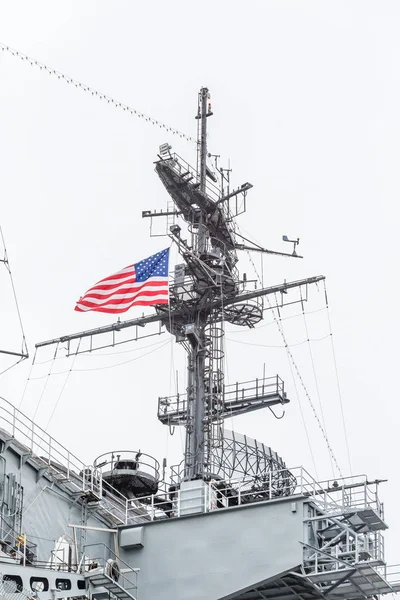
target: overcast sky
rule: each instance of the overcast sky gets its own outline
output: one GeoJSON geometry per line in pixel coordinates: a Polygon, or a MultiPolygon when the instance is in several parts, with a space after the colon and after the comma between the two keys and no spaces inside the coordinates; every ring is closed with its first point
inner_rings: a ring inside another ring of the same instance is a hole
{"type": "MultiPolygon", "coordinates": [[[[300,238],[304,261],[265,256],[263,264],[265,285],[320,274],[326,279],[353,473],[367,473],[370,478],[390,478],[382,490],[390,530],[387,537],[388,563],[399,562],[394,543],[400,531],[397,514],[400,411],[398,407],[398,216],[400,145],[400,3],[393,1],[218,1],[203,7],[196,2],[18,2],[0,1],[0,41],[190,135],[196,136],[197,90],[203,85],[211,89],[214,116],[210,120],[209,148],[227,165],[230,159],[235,185],[251,181],[247,213],[238,219],[242,229],[267,247],[286,251],[281,234],[300,238]]],[[[168,197],[153,169],[159,144],[167,141],[190,162],[195,163],[195,146],[127,113],[0,51],[0,164],[1,224],[4,234],[31,356],[36,342],[114,321],[108,315],[75,313],[73,308],[80,295],[96,281],[169,245],[169,239],[149,237],[148,222],[141,219],[142,209],[165,208],[168,197]]],[[[124,346],[124,354],[78,356],[68,380],[64,374],[27,381],[32,361],[27,361],[0,377],[0,394],[19,407],[28,414],[86,462],[107,450],[137,448],[173,463],[180,459],[183,431],[172,438],[156,418],[157,397],[175,393],[175,370],[179,370],[179,390],[184,391],[185,355],[166,335],[124,346]]],[[[328,452],[299,381],[292,378],[286,354],[281,339],[268,313],[254,333],[228,327],[226,355],[227,380],[233,382],[262,376],[264,365],[268,375],[281,374],[291,401],[279,422],[267,411],[242,417],[227,425],[271,445],[292,467],[302,463],[324,479],[332,476],[328,452]],[[302,406],[314,457],[310,453],[298,403],[302,406]]],[[[309,288],[307,325],[312,343],[309,347],[301,307],[290,308],[280,316],[301,315],[284,322],[284,330],[311,398],[322,420],[321,405],[329,439],[343,472],[350,474],[336,383],[323,288],[309,288]],[[312,373],[311,350],[317,377],[312,373]]],[[[17,321],[7,272],[0,269],[2,347],[19,347],[17,321]]],[[[44,377],[52,362],[33,367],[31,377],[44,377]]],[[[71,369],[71,362],[57,361],[52,372],[71,369]]],[[[246,254],[238,266],[253,277],[246,254]]],[[[38,353],[37,362],[48,360],[50,353],[38,353]]],[[[142,313],[135,307],[126,316],[131,319],[142,313]]],[[[3,356],[0,371],[12,364],[3,356]]]]}

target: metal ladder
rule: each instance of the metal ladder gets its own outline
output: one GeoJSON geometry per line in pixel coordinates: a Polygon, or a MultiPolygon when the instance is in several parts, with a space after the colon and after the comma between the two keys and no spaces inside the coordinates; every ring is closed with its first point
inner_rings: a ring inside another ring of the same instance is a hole
{"type": "Polygon", "coordinates": [[[121,600],[136,600],[136,598],[116,581],[109,576],[105,572],[103,568],[101,571],[97,571],[92,575],[86,575],[86,579],[95,587],[103,587],[112,594],[112,595],[121,600]]]}

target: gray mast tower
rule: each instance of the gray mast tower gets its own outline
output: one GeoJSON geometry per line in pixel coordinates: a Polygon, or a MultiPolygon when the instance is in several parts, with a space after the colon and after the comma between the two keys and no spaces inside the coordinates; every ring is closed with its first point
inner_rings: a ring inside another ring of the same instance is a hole
{"type": "MultiPolygon", "coordinates": [[[[179,225],[170,225],[168,234],[176,243],[185,262],[176,266],[174,282],[170,289],[170,313],[164,322],[166,327],[186,349],[188,356],[187,392],[185,396],[159,399],[158,418],[164,423],[170,425],[184,425],[186,429],[186,444],[183,475],[183,480],[206,479],[213,475],[214,452],[223,442],[223,418],[288,401],[282,381],[276,376],[258,388],[255,381],[253,386],[231,389],[225,385],[224,368],[224,322],[251,327],[262,319],[264,306],[262,299],[270,290],[246,291],[246,281],[240,279],[236,266],[238,248],[297,257],[295,250],[298,240],[294,242],[293,254],[274,252],[252,245],[248,246],[237,242],[238,234],[235,230],[235,217],[245,210],[247,192],[253,185],[246,183],[232,192],[229,187],[229,171],[219,168],[216,156],[215,167],[221,183],[206,162],[211,157],[207,149],[207,119],[212,115],[209,90],[204,87],[199,91],[198,112],[197,170],[195,170],[176,154],[171,154],[171,147],[167,144],[162,145],[155,169],[174,202],[175,210],[142,213],[144,217],[165,216],[180,216],[186,222],[190,239],[183,239],[179,225]]],[[[294,287],[317,281],[322,277],[318,277],[288,285],[294,287]]],[[[166,309],[159,307],[158,313],[162,315],[166,309]]]]}
{"type": "Polygon", "coordinates": [[[158,418],[164,424],[171,426],[184,426],[186,430],[185,456],[183,462],[173,474],[173,483],[179,485],[184,481],[199,480],[207,481],[218,472],[224,473],[223,447],[227,440],[223,433],[223,423],[225,418],[288,402],[283,382],[278,375],[240,384],[226,384],[224,372],[224,323],[253,328],[263,317],[263,313],[272,306],[270,302],[264,306],[264,296],[271,295],[279,306],[306,301],[308,284],[316,283],[325,277],[319,276],[258,289],[245,276],[239,277],[237,251],[244,250],[297,258],[296,248],[299,240],[290,240],[284,235],[283,241],[293,243],[293,253],[272,251],[255,244],[239,233],[235,219],[246,210],[247,193],[253,186],[247,182],[233,190],[230,185],[230,170],[219,167],[218,158],[207,151],[207,121],[212,114],[208,88],[202,87],[199,93],[196,118],[198,123],[197,166],[193,167],[174,152],[169,144],[161,144],[155,169],[171,198],[166,210],[142,211],[142,217],[150,219],[150,233],[154,217],[165,217],[167,221],[167,234],[176,245],[184,262],[175,266],[170,292],[169,306],[161,305],[155,307],[157,313],[69,335],[36,344],[37,348],[53,344],[66,344],[68,355],[96,350],[93,338],[112,332],[112,342],[97,348],[114,346],[116,333],[131,327],[136,333],[132,339],[137,340],[153,334],[144,332],[142,327],[158,322],[160,334],[165,327],[186,350],[188,356],[187,393],[171,397],[160,397],[158,401],[158,418]],[[288,297],[288,291],[295,288],[300,292],[297,298],[288,297]],[[90,340],[87,348],[83,343],[84,338],[90,340]],[[79,343],[73,351],[73,341],[79,343]],[[207,163],[212,157],[215,164],[207,163]],[[185,230],[178,223],[179,219],[185,230]]]}

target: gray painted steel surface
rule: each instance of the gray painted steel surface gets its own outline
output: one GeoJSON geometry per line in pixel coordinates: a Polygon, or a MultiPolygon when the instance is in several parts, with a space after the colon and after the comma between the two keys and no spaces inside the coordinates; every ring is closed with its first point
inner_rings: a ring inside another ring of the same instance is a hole
{"type": "MultiPolygon", "coordinates": [[[[293,496],[291,499],[259,503],[200,515],[164,520],[143,525],[143,548],[121,548],[121,556],[128,564],[140,568],[140,600],[215,600],[229,597],[234,593],[300,565],[302,561],[302,547],[299,543],[303,536],[303,498],[296,498],[297,512],[292,512],[293,496]]],[[[121,529],[121,542],[132,527],[121,529]]]]}

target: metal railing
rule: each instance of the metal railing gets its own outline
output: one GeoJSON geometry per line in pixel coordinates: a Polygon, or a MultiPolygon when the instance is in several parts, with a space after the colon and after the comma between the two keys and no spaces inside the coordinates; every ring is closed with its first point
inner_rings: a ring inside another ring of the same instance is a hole
{"type": "MultiPolygon", "coordinates": [[[[98,500],[102,510],[122,524],[145,518],[151,519],[158,518],[161,514],[179,516],[180,512],[180,490],[167,489],[164,485],[158,493],[137,499],[129,499],[103,480],[99,467],[89,467],[5,399],[0,397],[0,427],[27,450],[39,467],[47,466],[56,480],[67,482],[76,490],[93,494],[98,500]]],[[[383,519],[383,506],[379,500],[377,491],[378,482],[368,482],[366,476],[347,478],[317,482],[303,467],[291,468],[273,469],[262,477],[232,479],[226,482],[209,481],[210,493],[203,496],[200,501],[205,503],[204,512],[214,510],[215,493],[218,499],[216,508],[234,506],[262,499],[267,500],[277,497],[299,494],[310,496],[315,504],[325,513],[340,513],[349,508],[373,508],[383,519]]],[[[275,389],[283,393],[283,383],[278,376],[247,383],[253,383],[251,394],[265,394],[267,389],[275,389]]],[[[225,393],[233,397],[250,397],[250,392],[241,391],[244,384],[233,384],[233,386],[225,386],[225,393]]],[[[165,404],[165,410],[171,410],[171,405],[165,404]]],[[[166,401],[171,399],[159,399],[166,401]]]]}
{"type": "MultiPolygon", "coordinates": [[[[229,412],[229,407],[237,404],[249,402],[266,398],[275,397],[279,399],[283,402],[286,397],[284,389],[284,381],[277,375],[277,376],[257,378],[253,380],[244,382],[238,382],[231,384],[221,386],[221,390],[216,389],[216,393],[221,391],[223,401],[227,406],[227,416],[229,412]]],[[[186,420],[187,404],[187,394],[183,393],[175,396],[163,397],[159,397],[158,402],[158,418],[162,421],[166,420],[170,416],[177,420],[182,422],[186,420]]]]}
{"type": "Polygon", "coordinates": [[[396,564],[392,565],[385,565],[378,569],[381,575],[387,580],[390,585],[394,587],[396,592],[400,591],[400,564],[396,564]]]}
{"type": "MultiPolygon", "coordinates": [[[[181,177],[185,174],[187,174],[193,178],[194,182],[198,182],[198,178],[199,176],[195,168],[193,167],[186,161],[175,152],[171,157],[171,158],[167,160],[174,171],[181,177]]],[[[206,179],[206,184],[205,186],[207,195],[216,202],[220,199],[221,193],[219,187],[214,184],[208,179],[206,179]]]]}
{"type": "Polygon", "coordinates": [[[259,378],[250,381],[226,385],[225,388],[224,398],[225,402],[240,402],[248,400],[252,400],[262,398],[271,395],[277,395],[283,399],[285,396],[283,380],[277,375],[276,376],[259,378]]]}
{"type": "Polygon", "coordinates": [[[61,476],[69,478],[72,470],[78,474],[86,468],[84,464],[72,453],[53,438],[45,431],[33,422],[33,421],[4,398],[0,397],[0,427],[25,446],[31,453],[36,455],[45,464],[52,467],[56,471],[58,470],[61,476]]]}
{"type": "MultiPolygon", "coordinates": [[[[358,533],[353,533],[348,530],[343,530],[343,538],[334,545],[327,545],[321,548],[311,548],[305,545],[304,556],[304,564],[307,569],[308,574],[314,574],[328,570],[339,570],[358,563],[371,560],[374,561],[384,562],[384,542],[382,532],[358,533]]],[[[375,567],[380,566],[375,563],[375,567]]]]}
{"type": "MultiPolygon", "coordinates": [[[[352,477],[353,485],[360,485],[357,492],[346,487],[349,483],[344,483],[345,479],[336,481],[337,487],[323,487],[328,482],[318,482],[302,467],[291,468],[273,469],[261,477],[245,477],[233,479],[226,481],[211,479],[207,484],[207,490],[204,494],[204,486],[199,486],[198,502],[202,512],[209,512],[216,509],[233,507],[260,501],[265,501],[298,495],[306,495],[326,516],[342,514],[349,507],[358,509],[371,508],[379,514],[381,506],[375,489],[376,483],[369,484],[364,476],[352,477]],[[354,491],[350,496],[349,491],[354,491]]],[[[138,504],[144,508],[150,520],[180,516],[181,506],[181,491],[177,485],[167,487],[164,483],[157,494],[143,497],[138,499],[127,500],[127,517],[133,509],[137,510],[138,504]]],[[[383,551],[383,538],[379,538],[377,543],[383,551]]],[[[380,550],[375,550],[375,556],[380,555],[380,550]]]]}
{"type": "Polygon", "coordinates": [[[160,474],[160,463],[153,457],[140,451],[122,450],[116,450],[112,452],[105,453],[96,458],[94,462],[94,468],[98,470],[98,472],[105,474],[105,472],[112,473],[113,470],[131,468],[139,470],[149,475],[158,481],[160,474]],[[128,462],[130,466],[128,468],[128,462]]]}
{"type": "Polygon", "coordinates": [[[376,511],[379,516],[383,519],[383,505],[380,501],[378,495],[378,482],[369,482],[365,475],[341,478],[316,482],[303,467],[303,474],[301,478],[302,482],[302,490],[308,494],[312,495],[316,504],[326,512],[333,511],[338,511],[342,512],[348,508],[366,509],[370,508],[376,511]]]}
{"type": "Polygon", "coordinates": [[[12,440],[21,445],[21,453],[26,453],[39,468],[48,468],[49,472],[56,481],[66,483],[76,491],[92,495],[99,500],[102,510],[122,524],[127,522],[127,500],[124,495],[103,480],[101,472],[97,467],[88,466],[20,411],[4,398],[0,396],[0,427],[12,440]]]}
{"type": "Polygon", "coordinates": [[[133,568],[123,560],[112,550],[106,544],[100,543],[95,544],[88,544],[84,545],[84,551],[77,570],[82,574],[90,574],[96,568],[102,568],[107,575],[107,569],[112,568],[110,561],[115,562],[118,566],[118,575],[116,580],[118,584],[128,592],[137,591],[138,587],[138,575],[139,569],[133,568]],[[128,575],[133,574],[134,582],[128,575]]]}

